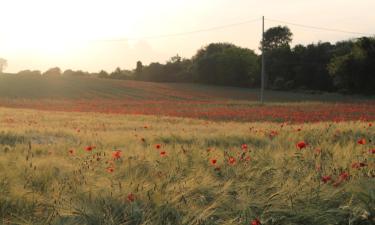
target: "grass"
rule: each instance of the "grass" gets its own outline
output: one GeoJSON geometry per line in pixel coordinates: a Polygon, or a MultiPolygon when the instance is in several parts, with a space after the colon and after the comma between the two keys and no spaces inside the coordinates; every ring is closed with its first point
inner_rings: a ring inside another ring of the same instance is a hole
{"type": "Polygon", "coordinates": [[[153,225],[224,224],[250,224],[256,217],[264,224],[357,224],[366,225],[375,223],[375,174],[374,155],[370,152],[374,147],[375,128],[367,122],[359,121],[311,123],[307,124],[292,124],[265,122],[220,122],[183,118],[90,113],[49,112],[21,109],[0,108],[0,221],[4,224],[147,224],[153,225]],[[295,145],[302,140],[309,144],[300,151],[295,145]],[[113,152],[121,149],[120,159],[113,159],[113,152]],[[325,183],[321,180],[323,176],[331,176],[332,180],[325,183]],[[356,168],[352,163],[365,163],[364,167],[356,168]],[[92,151],[85,151],[86,146],[96,146],[92,151]],[[364,145],[356,143],[362,138],[367,141],[364,145]],[[345,172],[350,176],[346,179],[341,175],[345,172]],[[242,149],[242,144],[247,144],[247,149],[242,149]],[[213,159],[217,160],[216,165],[211,164],[213,159]],[[236,162],[229,163],[231,156],[236,162]]]}

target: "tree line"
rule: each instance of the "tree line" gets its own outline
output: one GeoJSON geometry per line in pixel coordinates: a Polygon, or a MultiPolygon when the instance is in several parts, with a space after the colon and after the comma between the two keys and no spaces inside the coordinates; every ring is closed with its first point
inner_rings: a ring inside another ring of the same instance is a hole
{"type": "MultiPolygon", "coordinates": [[[[307,45],[297,45],[291,48],[292,33],[287,26],[278,26],[268,29],[265,33],[264,40],[259,44],[264,53],[266,70],[266,88],[278,90],[310,90],[336,92],[351,94],[375,94],[375,37],[365,37],[338,42],[334,44],[327,42],[320,42],[307,45]]],[[[91,73],[80,71],[67,70],[63,72],[57,67],[49,69],[43,73],[39,71],[20,71],[19,74],[49,75],[92,76],[109,79],[118,79],[160,82],[186,82],[255,88],[260,86],[261,59],[262,55],[258,55],[252,50],[236,46],[230,43],[212,43],[198,50],[196,54],[190,59],[183,58],[178,55],[172,57],[164,64],[156,62],[145,65],[138,61],[134,70],[123,70],[119,68],[110,73],[102,70],[98,73],[91,73]]]]}

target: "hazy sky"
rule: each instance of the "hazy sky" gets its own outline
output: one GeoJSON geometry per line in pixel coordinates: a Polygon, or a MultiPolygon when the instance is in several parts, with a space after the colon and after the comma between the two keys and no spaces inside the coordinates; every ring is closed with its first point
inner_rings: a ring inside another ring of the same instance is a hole
{"type": "MultiPolygon", "coordinates": [[[[25,69],[36,69],[43,70],[54,66],[91,71],[107,70],[112,72],[117,66],[128,69],[133,69],[137,60],[141,60],[145,64],[155,61],[164,62],[171,56],[178,54],[184,57],[190,57],[201,47],[212,42],[230,42],[240,46],[257,50],[261,33],[261,21],[213,31],[174,37],[150,39],[145,37],[191,31],[226,25],[259,18],[263,15],[269,18],[302,24],[375,34],[375,0],[369,0],[147,0],[6,0],[0,0],[0,57],[7,59],[9,65],[6,71],[13,72],[25,69]],[[120,39],[123,41],[110,41],[120,39]]],[[[359,36],[350,34],[313,30],[289,25],[294,35],[294,44],[324,41],[335,41],[359,36]]],[[[266,21],[266,28],[277,25],[278,23],[266,21]]]]}

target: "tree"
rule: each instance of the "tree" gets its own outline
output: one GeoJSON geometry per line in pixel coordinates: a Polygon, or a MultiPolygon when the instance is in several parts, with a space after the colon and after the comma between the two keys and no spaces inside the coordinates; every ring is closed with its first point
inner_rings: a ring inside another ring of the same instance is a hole
{"type": "Polygon", "coordinates": [[[333,56],[335,46],[328,42],[320,42],[317,44],[310,44],[306,46],[298,45],[293,48],[293,54],[294,58],[292,64],[289,66],[293,66],[294,78],[294,83],[295,87],[303,87],[314,90],[333,91],[333,82],[331,77],[328,72],[327,66],[333,56]]]}
{"type": "Polygon", "coordinates": [[[279,26],[270,28],[265,32],[264,37],[264,41],[265,42],[261,41],[261,46],[263,46],[264,50],[264,51],[268,51],[289,46],[292,39],[293,34],[287,26],[279,26]]]}
{"type": "Polygon", "coordinates": [[[137,61],[136,65],[135,74],[137,76],[138,76],[142,73],[143,67],[143,65],[141,61],[137,61]]]}
{"type": "Polygon", "coordinates": [[[7,60],[2,58],[0,58],[0,73],[4,73],[3,72],[7,66],[8,64],[7,65],[7,60]]]}
{"type": "Polygon", "coordinates": [[[375,92],[375,38],[362,37],[364,38],[357,39],[354,44],[349,53],[342,55],[333,57],[331,61],[328,66],[329,72],[333,79],[335,85],[341,92],[350,93],[355,93],[374,94],[375,92]]]}
{"type": "Polygon", "coordinates": [[[256,54],[252,50],[238,47],[232,44],[226,43],[213,43],[199,50],[192,60],[193,68],[194,80],[198,82],[210,84],[234,86],[255,86],[259,81],[259,66],[256,54]]]}
{"type": "Polygon", "coordinates": [[[270,28],[265,32],[264,36],[264,40],[261,41],[261,49],[263,45],[263,54],[265,54],[266,73],[265,82],[265,87],[268,87],[270,82],[272,88],[281,89],[279,88],[284,88],[285,84],[291,81],[291,77],[293,77],[293,72],[290,66],[290,63],[293,62],[293,57],[290,46],[290,42],[292,41],[292,34],[290,30],[287,26],[278,26],[270,28]]]}
{"type": "Polygon", "coordinates": [[[58,67],[54,67],[49,69],[42,74],[45,76],[61,76],[61,69],[58,67]]]}

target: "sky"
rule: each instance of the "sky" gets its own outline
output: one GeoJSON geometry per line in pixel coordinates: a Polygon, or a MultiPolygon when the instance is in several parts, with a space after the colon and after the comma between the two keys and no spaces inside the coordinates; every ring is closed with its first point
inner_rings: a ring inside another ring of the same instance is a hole
{"type": "MultiPolygon", "coordinates": [[[[70,69],[94,72],[104,69],[110,72],[119,67],[126,69],[134,69],[138,59],[145,64],[152,62],[165,62],[172,56],[178,54],[183,57],[189,58],[195,54],[198,49],[212,42],[228,42],[258,51],[259,41],[261,37],[261,20],[209,31],[176,36],[160,37],[155,36],[188,32],[239,23],[256,19],[260,19],[263,15],[269,19],[279,20],[288,22],[364,33],[375,34],[375,0],[206,0],[17,0],[0,0],[0,57],[8,60],[7,72],[16,72],[27,69],[43,71],[52,67],[59,66],[62,70],[70,69]]],[[[352,34],[310,29],[288,25],[293,33],[293,44],[305,44],[326,41],[334,42],[361,36],[352,34]]],[[[285,24],[266,20],[265,28],[285,24]]]]}

